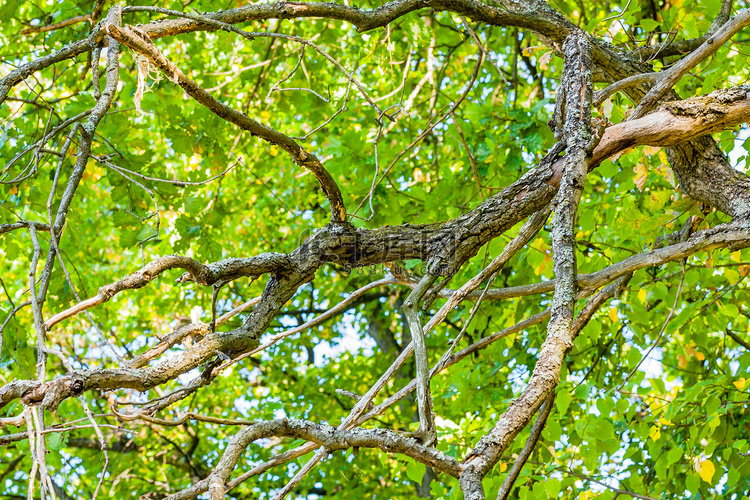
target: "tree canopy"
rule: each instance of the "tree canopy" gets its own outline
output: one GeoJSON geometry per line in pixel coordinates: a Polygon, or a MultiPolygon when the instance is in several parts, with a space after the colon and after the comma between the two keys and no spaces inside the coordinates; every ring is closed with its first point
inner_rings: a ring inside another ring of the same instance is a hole
{"type": "Polygon", "coordinates": [[[0,425],[0,499],[156,498],[281,498],[588,499],[747,499],[750,488],[750,307],[750,178],[745,174],[750,100],[747,59],[750,14],[746,1],[421,0],[251,3],[210,0],[149,2],[10,1],[0,6],[0,425]]]}

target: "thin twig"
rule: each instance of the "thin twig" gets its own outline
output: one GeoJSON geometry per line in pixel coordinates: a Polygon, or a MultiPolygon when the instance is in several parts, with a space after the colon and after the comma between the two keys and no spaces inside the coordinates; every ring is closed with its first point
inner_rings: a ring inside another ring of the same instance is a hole
{"type": "MultiPolygon", "coordinates": [[[[429,123],[418,137],[416,138],[400,152],[396,156],[382,173],[375,186],[379,185],[392,169],[404,156],[409,151],[431,133],[434,128],[450,116],[460,105],[466,98],[472,89],[475,82],[478,77],[480,68],[485,55],[484,51],[479,47],[477,58],[477,63],[464,91],[458,98],[449,108],[449,109],[433,122],[429,123]]],[[[354,211],[348,215],[355,216],[369,198],[369,193],[360,203],[354,211]]],[[[436,116],[431,117],[436,119],[436,116]]]]}
{"type": "Polygon", "coordinates": [[[682,264],[683,264],[681,277],[673,304],[665,320],[659,333],[650,348],[637,364],[626,377],[625,380],[618,385],[618,390],[624,386],[641,366],[643,362],[647,359],[658,345],[665,332],[668,325],[674,314],[681,296],[686,274],[685,264],[683,259],[682,264]]]}
{"type": "Polygon", "coordinates": [[[551,392],[540,410],[536,420],[532,427],[528,438],[502,485],[498,493],[497,500],[506,500],[522,469],[535,447],[540,437],[552,408],[555,397],[555,393],[551,392]]]}

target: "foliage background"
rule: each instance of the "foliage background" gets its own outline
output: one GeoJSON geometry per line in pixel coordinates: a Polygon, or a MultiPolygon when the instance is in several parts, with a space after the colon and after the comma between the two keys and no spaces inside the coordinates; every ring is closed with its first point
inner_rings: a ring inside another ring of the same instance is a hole
{"type": "MultiPolygon", "coordinates": [[[[464,102],[413,148],[404,148],[466,90],[479,51],[458,15],[425,10],[399,18],[384,29],[360,34],[348,23],[318,19],[255,22],[248,30],[287,33],[313,41],[356,74],[381,109],[400,104],[405,109],[377,142],[377,113],[353,88],[346,103],[347,79],[308,47],[296,72],[300,44],[258,37],[252,43],[225,32],[196,32],[156,41],[165,54],[220,101],[292,136],[308,133],[345,104],[347,109],[304,142],[325,164],[343,191],[349,210],[364,202],[352,224],[365,227],[440,222],[464,213],[530,169],[555,142],[547,126],[563,62],[527,31],[471,24],[490,52],[464,102]],[[330,102],[308,91],[271,92],[273,85],[294,72],[282,87],[312,89],[330,102]],[[390,170],[373,191],[372,212],[365,201],[377,171],[390,170]]],[[[567,359],[553,411],[540,443],[518,482],[517,498],[615,498],[614,487],[660,498],[746,498],[750,487],[748,400],[750,353],[726,334],[730,330],[748,341],[747,276],[750,271],[750,251],[716,251],[637,273],[626,291],[593,318],[567,359]]],[[[229,173],[206,185],[186,187],[127,178],[99,163],[90,162],[68,218],[60,249],[82,299],[163,254],[180,253],[204,262],[271,251],[289,252],[328,220],[328,203],[313,177],[294,165],[284,153],[211,114],[166,79],[148,79],[139,114],[134,106],[139,62],[124,51],[116,103],[98,127],[93,153],[111,156],[118,165],[150,177],[199,182],[236,165],[229,173]],[[156,199],[161,225],[155,232],[154,203],[156,199]]],[[[236,367],[162,415],[166,419],[188,410],[208,415],[264,420],[285,416],[337,424],[354,403],[334,389],[363,394],[394,359],[372,336],[405,342],[400,306],[409,288],[388,285],[368,294],[342,316],[290,338],[236,367]]],[[[579,214],[578,271],[587,274],[637,253],[697,214],[706,228],[729,219],[682,196],[659,148],[636,148],[604,164],[589,176],[579,214]]],[[[545,334],[540,324],[497,343],[433,379],[441,451],[462,458],[525,385],[545,334]]],[[[116,499],[181,489],[214,465],[234,429],[204,423],[168,428],[142,423],[123,423],[107,417],[112,460],[101,495],[116,499]]],[[[143,289],[130,291],[91,311],[94,319],[121,356],[141,354],[187,317],[210,322],[211,289],[173,283],[180,273],[172,271],[143,289]]],[[[575,24],[628,50],[661,38],[688,39],[704,33],[720,9],[719,0],[635,3],[622,1],[578,2],[560,0],[552,3],[575,24]]],[[[93,106],[89,61],[82,56],[33,74],[3,107],[0,154],[5,163],[52,124],[93,106]]],[[[407,498],[423,480],[425,467],[407,459],[365,449],[335,453],[305,479],[295,494],[303,498],[407,498]]],[[[88,22],[47,33],[18,36],[20,29],[89,13],[88,2],[8,2],[0,10],[1,73],[87,35],[88,22]]],[[[350,270],[328,265],[298,291],[269,329],[268,336],[310,319],[389,270],[385,268],[350,270]]],[[[52,476],[69,498],[91,498],[103,460],[89,428],[46,436],[52,476]]],[[[675,88],[680,96],[703,94],[747,81],[745,34],[741,34],[675,88]]],[[[47,155],[31,180],[0,187],[0,220],[43,220],[57,159],[47,155]]],[[[116,366],[116,359],[84,315],[60,324],[48,335],[52,345],[71,356],[75,368],[116,366]]],[[[2,333],[2,381],[35,378],[35,341],[31,311],[15,314],[2,333]]],[[[31,251],[28,232],[16,231],[1,236],[2,319],[24,299],[31,251]]],[[[487,335],[548,307],[551,294],[484,303],[467,332],[470,341],[487,335]]],[[[506,266],[494,286],[512,286],[552,278],[552,260],[548,234],[544,231],[506,266]]],[[[21,440],[0,451],[0,499],[25,496],[30,459],[21,440]]],[[[306,461],[304,457],[236,487],[234,498],[270,498],[306,461]]],[[[114,400],[146,400],[174,390],[190,376],[144,394],[124,390],[86,395],[97,413],[106,414],[114,400]]],[[[433,364],[469,316],[466,302],[428,340],[433,364]]],[[[223,290],[217,314],[261,294],[263,281],[236,280],[223,290]]],[[[55,270],[45,311],[48,317],[77,303],[60,269],[55,270]]],[[[380,417],[374,426],[415,430],[415,402],[407,401],[380,417]]],[[[497,238],[453,278],[455,288],[479,272],[511,237],[497,238]]],[[[242,471],[297,443],[268,440],[254,444],[238,466],[242,471]]],[[[716,137],[738,168],[745,170],[745,132],[730,129],[716,137]]],[[[456,481],[441,474],[427,484],[434,498],[461,498],[456,481]]],[[[85,418],[79,400],[69,399],[47,420],[51,424],[85,418]]],[[[165,8],[213,11],[236,6],[210,0],[160,3],[165,8]]],[[[616,123],[634,104],[619,94],[597,111],[616,123]]],[[[489,497],[502,483],[505,462],[484,480],[489,497]]],[[[62,164],[61,185],[75,160],[72,148],[62,164]]],[[[50,376],[66,370],[54,355],[49,361],[50,376]]],[[[124,23],[149,22],[146,14],[126,14],[124,23]]],[[[507,453],[508,463],[526,441],[522,435],[507,453]]],[[[399,264],[419,275],[422,263],[408,260],[399,264]]],[[[406,373],[384,391],[389,396],[403,384],[406,373]]],[[[241,325],[243,314],[221,327],[226,330],[241,325]]],[[[4,414],[17,415],[21,404],[11,404],[4,414]]]]}

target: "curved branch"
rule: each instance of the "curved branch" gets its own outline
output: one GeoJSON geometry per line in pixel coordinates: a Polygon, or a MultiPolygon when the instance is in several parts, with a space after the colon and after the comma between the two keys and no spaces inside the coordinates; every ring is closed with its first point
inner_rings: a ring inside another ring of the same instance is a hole
{"type": "Polygon", "coordinates": [[[101,287],[97,295],[81,302],[66,310],[59,313],[48,319],[45,323],[47,329],[62,321],[83,311],[106,302],[121,291],[142,288],[159,275],[168,270],[177,268],[189,271],[179,278],[178,282],[193,281],[205,286],[209,286],[220,281],[232,280],[245,276],[255,277],[271,272],[289,268],[291,264],[285,254],[275,253],[265,253],[251,258],[235,258],[222,260],[208,265],[204,265],[188,257],[177,255],[170,255],[159,258],[149,263],[140,270],[117,282],[101,287]]]}
{"type": "Polygon", "coordinates": [[[334,179],[315,155],[307,151],[289,137],[273,129],[250,118],[246,115],[221,103],[194,81],[189,78],[160,52],[148,37],[126,26],[121,28],[108,23],[102,28],[113,38],[143,55],[166,75],[169,80],[177,84],[189,95],[218,116],[263,139],[272,144],[277,144],[288,153],[297,164],[311,171],[320,184],[326,197],[331,202],[331,222],[345,222],[346,211],[340,190],[334,179]]]}
{"type": "Polygon", "coordinates": [[[419,462],[456,477],[460,474],[461,466],[456,460],[435,449],[423,445],[415,439],[387,429],[354,429],[348,430],[340,429],[324,424],[315,424],[309,421],[293,419],[281,419],[254,424],[239,431],[230,441],[218,464],[208,479],[170,497],[175,500],[193,498],[204,491],[212,492],[211,498],[223,498],[227,481],[248,446],[256,440],[273,436],[300,438],[324,447],[331,451],[353,448],[376,448],[388,453],[399,453],[410,457],[419,462]]]}
{"type": "MultiPolygon", "coordinates": [[[[388,25],[393,21],[411,12],[425,8],[431,8],[438,11],[453,11],[470,17],[475,20],[499,26],[514,26],[531,29],[546,34],[556,33],[558,26],[544,17],[529,13],[518,13],[510,12],[473,0],[393,0],[373,10],[365,10],[340,4],[308,2],[280,2],[264,4],[252,4],[220,12],[203,14],[206,17],[231,24],[241,23],[256,20],[313,18],[318,17],[349,22],[356,27],[359,32],[364,32],[388,25]]],[[[182,19],[154,22],[141,27],[153,38],[171,36],[183,33],[216,29],[216,27],[198,21],[182,19]]],[[[124,7],[123,12],[150,10],[142,7],[124,7]]]]}
{"type": "Polygon", "coordinates": [[[47,25],[39,26],[35,26],[30,28],[26,28],[18,32],[19,35],[26,35],[40,33],[44,33],[57,30],[69,26],[88,21],[93,18],[91,14],[86,14],[69,18],[59,22],[47,25]]]}

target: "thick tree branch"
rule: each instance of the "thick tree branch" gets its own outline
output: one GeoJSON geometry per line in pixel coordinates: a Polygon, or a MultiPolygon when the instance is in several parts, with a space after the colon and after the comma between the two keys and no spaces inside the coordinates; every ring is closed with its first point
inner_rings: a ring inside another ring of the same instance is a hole
{"type": "Polygon", "coordinates": [[[48,224],[31,221],[17,221],[19,222],[12,223],[0,224],[0,234],[1,234],[22,228],[28,228],[33,226],[38,231],[50,231],[50,227],[48,224]]]}
{"type": "Polygon", "coordinates": [[[253,442],[259,439],[272,436],[300,438],[324,447],[330,451],[343,450],[351,448],[376,448],[388,453],[399,453],[410,457],[419,462],[456,477],[460,474],[461,466],[457,461],[441,452],[422,444],[416,439],[385,429],[338,429],[325,424],[321,425],[302,420],[288,419],[281,419],[256,424],[242,429],[232,438],[218,464],[207,480],[201,482],[168,498],[172,500],[184,500],[192,498],[208,490],[213,498],[224,498],[227,481],[246,448],[253,442]]]}
{"type": "MultiPolygon", "coordinates": [[[[363,10],[346,5],[330,3],[300,2],[282,2],[266,4],[253,4],[221,12],[204,14],[207,17],[230,24],[236,24],[256,20],[313,18],[318,17],[346,21],[356,26],[358,31],[364,32],[388,25],[393,21],[413,11],[425,8],[431,8],[437,11],[453,11],[467,16],[475,20],[499,26],[515,26],[537,30],[543,33],[554,33],[557,26],[544,17],[529,13],[522,14],[509,12],[474,0],[394,0],[372,10],[363,10]]],[[[215,30],[215,27],[197,21],[180,19],[156,22],[142,26],[152,39],[194,31],[215,30]]],[[[138,11],[149,11],[149,7],[124,7],[123,12],[138,11]]]]}
{"type": "Polygon", "coordinates": [[[552,231],[552,244],[554,255],[554,269],[557,279],[551,306],[551,315],[547,330],[547,337],[541,348],[538,360],[526,389],[499,420],[489,434],[483,437],[465,463],[466,467],[460,478],[460,485],[466,500],[484,500],[484,495],[481,480],[494,465],[512,438],[516,436],[556,386],[564,357],[572,347],[575,336],[573,332],[574,307],[578,290],[575,242],[575,223],[578,206],[591,160],[592,141],[591,108],[592,93],[591,72],[591,46],[583,32],[571,34],[564,43],[565,60],[561,85],[565,92],[558,95],[556,114],[564,115],[563,141],[567,145],[560,189],[555,200],[555,218],[552,231]]]}

